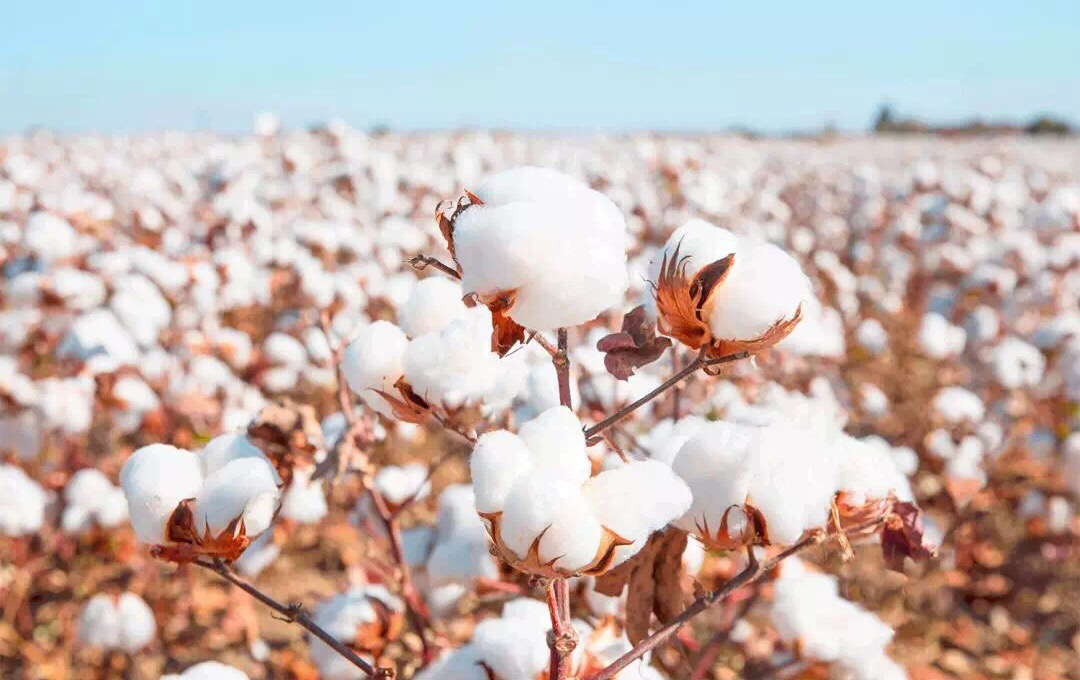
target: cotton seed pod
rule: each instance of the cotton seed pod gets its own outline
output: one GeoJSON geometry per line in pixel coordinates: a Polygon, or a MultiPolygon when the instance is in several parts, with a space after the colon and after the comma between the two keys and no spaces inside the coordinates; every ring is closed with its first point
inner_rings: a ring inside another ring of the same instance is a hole
{"type": "Polygon", "coordinates": [[[479,438],[470,462],[476,493],[476,509],[486,524],[496,555],[523,572],[548,577],[601,574],[635,554],[652,533],[683,513],[691,503],[688,490],[666,465],[653,461],[634,461],[593,476],[579,419],[568,409],[559,405],[522,424],[518,434],[502,431],[489,432],[479,438]]]}
{"type": "Polygon", "coordinates": [[[704,349],[709,357],[721,357],[744,351],[754,353],[770,348],[788,336],[802,319],[803,306],[814,298],[810,283],[795,259],[773,244],[746,237],[737,237],[730,232],[700,220],[693,220],[674,232],[650,266],[653,283],[653,302],[660,332],[694,349],[704,349]]]}
{"type": "Polygon", "coordinates": [[[474,294],[490,308],[496,320],[495,345],[504,353],[512,341],[523,339],[521,327],[540,331],[583,324],[621,301],[628,282],[625,256],[626,224],[620,212],[610,199],[575,179],[552,170],[524,166],[486,177],[467,194],[471,202],[466,206],[459,203],[452,216],[441,210],[436,217],[461,273],[463,291],[474,294]]]}
{"type": "Polygon", "coordinates": [[[121,482],[128,504],[131,521],[140,540],[153,546],[157,556],[174,561],[187,561],[199,555],[208,555],[232,561],[238,558],[254,538],[269,528],[280,504],[280,478],[268,459],[247,441],[236,439],[234,435],[225,435],[209,442],[202,455],[167,445],[157,444],[144,447],[134,452],[121,470],[121,482]]]}

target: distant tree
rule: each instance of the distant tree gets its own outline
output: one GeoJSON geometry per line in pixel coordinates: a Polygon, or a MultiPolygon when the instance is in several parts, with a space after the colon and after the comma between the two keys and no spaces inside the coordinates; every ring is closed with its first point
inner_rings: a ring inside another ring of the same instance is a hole
{"type": "Polygon", "coordinates": [[[1024,132],[1033,135],[1069,135],[1072,131],[1071,125],[1066,121],[1046,115],[1043,115],[1036,118],[1024,127],[1024,132]]]}
{"type": "Polygon", "coordinates": [[[895,116],[892,108],[890,104],[886,103],[880,106],[872,128],[875,133],[883,133],[893,131],[895,127],[895,116]]]}

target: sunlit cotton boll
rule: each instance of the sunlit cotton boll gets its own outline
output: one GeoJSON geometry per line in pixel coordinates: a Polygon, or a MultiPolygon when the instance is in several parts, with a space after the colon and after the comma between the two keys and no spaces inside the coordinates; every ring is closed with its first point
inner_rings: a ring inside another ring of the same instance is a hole
{"type": "Polygon", "coordinates": [[[427,401],[453,408],[479,401],[494,388],[498,376],[499,356],[491,350],[491,313],[485,306],[477,306],[469,310],[460,318],[451,322],[441,330],[415,338],[409,344],[404,356],[404,376],[415,392],[427,401]]]}
{"type": "Polygon", "coordinates": [[[41,527],[48,498],[47,491],[20,469],[12,465],[0,465],[0,533],[10,536],[21,536],[35,532],[41,527]]]}
{"type": "Polygon", "coordinates": [[[136,534],[140,541],[150,544],[161,544],[165,542],[165,529],[169,518],[181,501],[195,496],[202,484],[203,478],[199,460],[195,453],[164,444],[153,444],[135,451],[125,464],[121,472],[120,481],[128,502],[130,518],[136,534]]]}
{"type": "Polygon", "coordinates": [[[932,410],[940,416],[946,422],[955,424],[966,422],[977,423],[982,420],[985,414],[985,406],[982,400],[974,393],[962,387],[956,386],[951,386],[942,389],[936,394],[931,403],[932,410]]]}
{"type": "Polygon", "coordinates": [[[414,497],[418,500],[425,498],[430,491],[429,470],[427,466],[419,463],[413,463],[400,466],[387,465],[380,468],[373,478],[374,486],[384,497],[388,503],[395,506],[400,505],[410,498],[414,497]]]}
{"type": "Polygon", "coordinates": [[[375,390],[394,393],[394,384],[402,376],[404,369],[404,357],[409,341],[404,332],[397,326],[385,321],[376,321],[362,328],[344,351],[342,367],[349,388],[369,406],[384,416],[393,417],[393,412],[390,406],[375,390]]]}
{"type": "Polygon", "coordinates": [[[207,661],[195,665],[188,668],[180,674],[169,674],[162,676],[160,680],[249,680],[249,676],[244,672],[234,667],[214,661],[207,661]]]}
{"type": "Polygon", "coordinates": [[[193,510],[196,530],[209,530],[213,536],[222,533],[235,521],[240,521],[247,535],[255,536],[268,529],[278,505],[279,495],[274,469],[265,461],[254,458],[240,458],[232,461],[207,475],[195,498],[193,510]]]}
{"type": "Polygon", "coordinates": [[[477,511],[497,525],[496,546],[508,561],[526,571],[544,571],[548,564],[561,573],[607,569],[636,553],[650,534],[684,512],[690,503],[690,493],[665,464],[654,461],[635,461],[590,477],[591,468],[579,419],[568,409],[559,405],[521,426],[518,435],[505,431],[488,432],[479,438],[470,462],[476,496],[477,511]],[[605,563],[603,559],[609,552],[612,559],[605,563]]]}
{"type": "Polygon", "coordinates": [[[106,476],[94,468],[86,468],[76,472],[65,487],[63,496],[66,504],[62,517],[61,524],[64,530],[70,532],[84,531],[95,523],[104,528],[111,528],[124,522],[128,517],[127,502],[122,489],[113,486],[106,476]]]}
{"type": "Polygon", "coordinates": [[[995,377],[1002,386],[1008,389],[1016,389],[1036,386],[1043,377],[1046,363],[1045,358],[1038,348],[1015,337],[1004,338],[992,351],[990,358],[995,377]]]}
{"type": "Polygon", "coordinates": [[[417,282],[405,304],[398,312],[398,320],[402,330],[411,337],[416,338],[429,333],[440,331],[452,322],[465,316],[467,308],[462,299],[464,294],[459,283],[440,276],[433,276],[417,282]]]}
{"type": "MultiPolygon", "coordinates": [[[[354,587],[318,605],[312,618],[317,625],[338,640],[347,644],[353,644],[363,637],[366,627],[379,627],[381,608],[391,615],[401,615],[404,611],[404,603],[382,586],[368,585],[354,587]]],[[[316,637],[309,636],[309,651],[324,680],[351,680],[369,677],[337,652],[316,637]]],[[[366,657],[370,664],[370,657],[366,657]]]]}
{"type": "Polygon", "coordinates": [[[80,640],[86,645],[107,649],[116,649],[130,654],[136,652],[154,640],[156,633],[156,622],[153,612],[142,598],[132,593],[124,593],[118,596],[99,594],[89,600],[80,614],[78,631],[80,640]]]}
{"type": "Polygon", "coordinates": [[[582,324],[621,302],[628,283],[626,269],[626,222],[612,201],[573,178],[545,168],[523,167],[492,175],[470,189],[484,204],[469,207],[455,220],[453,238],[456,256],[462,271],[462,290],[487,298],[513,291],[514,302],[509,317],[526,328],[543,331],[582,324]]]}

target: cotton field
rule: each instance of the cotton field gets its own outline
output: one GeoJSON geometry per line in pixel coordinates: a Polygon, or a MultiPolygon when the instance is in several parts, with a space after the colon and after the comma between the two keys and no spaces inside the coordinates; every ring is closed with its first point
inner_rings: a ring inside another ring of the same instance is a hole
{"type": "Polygon", "coordinates": [[[285,130],[267,113],[246,136],[168,133],[129,137],[25,135],[0,142],[0,678],[546,680],[1067,678],[1080,676],[1080,145],[1075,139],[890,137],[753,140],[730,136],[553,136],[501,133],[370,134],[336,122],[307,132],[285,130]]]}

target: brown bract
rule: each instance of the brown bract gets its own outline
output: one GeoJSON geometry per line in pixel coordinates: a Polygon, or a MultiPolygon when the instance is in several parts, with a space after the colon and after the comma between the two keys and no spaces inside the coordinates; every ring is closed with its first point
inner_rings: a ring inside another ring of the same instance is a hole
{"type": "Polygon", "coordinates": [[[723,283],[735,261],[734,253],[701,268],[691,277],[688,272],[689,256],[680,256],[681,242],[671,255],[665,254],[662,261],[659,279],[654,286],[659,331],[693,349],[704,349],[707,357],[718,358],[742,352],[757,353],[776,345],[790,334],[802,319],[802,305],[798,307],[789,319],[780,319],[759,336],[751,338],[719,338],[714,336],[707,320],[710,300],[715,292],[723,283]]]}
{"type": "Polygon", "coordinates": [[[403,377],[398,379],[394,386],[400,396],[395,396],[383,390],[373,390],[385,400],[391,406],[396,418],[405,422],[416,424],[420,424],[426,421],[431,412],[431,406],[415,392],[409,383],[403,377]]]}
{"type": "Polygon", "coordinates": [[[202,556],[218,558],[231,562],[239,558],[252,541],[247,535],[242,517],[236,518],[217,535],[212,534],[208,526],[204,526],[202,533],[196,529],[192,505],[195,499],[187,499],[182,501],[172,513],[166,525],[166,544],[152,547],[152,555],[158,558],[177,563],[186,563],[202,556]]]}
{"type": "Polygon", "coordinates": [[[294,469],[298,466],[305,466],[313,464],[316,454],[325,449],[319,420],[312,406],[298,404],[286,398],[265,406],[248,426],[247,435],[251,442],[268,457],[286,486],[291,482],[294,469]]]}
{"type": "Polygon", "coordinates": [[[614,560],[616,548],[629,545],[633,542],[625,539],[606,527],[602,527],[603,531],[595,557],[588,565],[576,570],[568,570],[555,567],[554,564],[561,556],[556,557],[546,562],[540,560],[538,555],[539,545],[547,529],[539,533],[530,546],[524,559],[519,557],[501,542],[500,527],[502,512],[478,513],[484,522],[495,555],[514,568],[525,573],[546,578],[566,578],[574,576],[587,575],[597,576],[604,573],[610,569],[614,560]]]}

